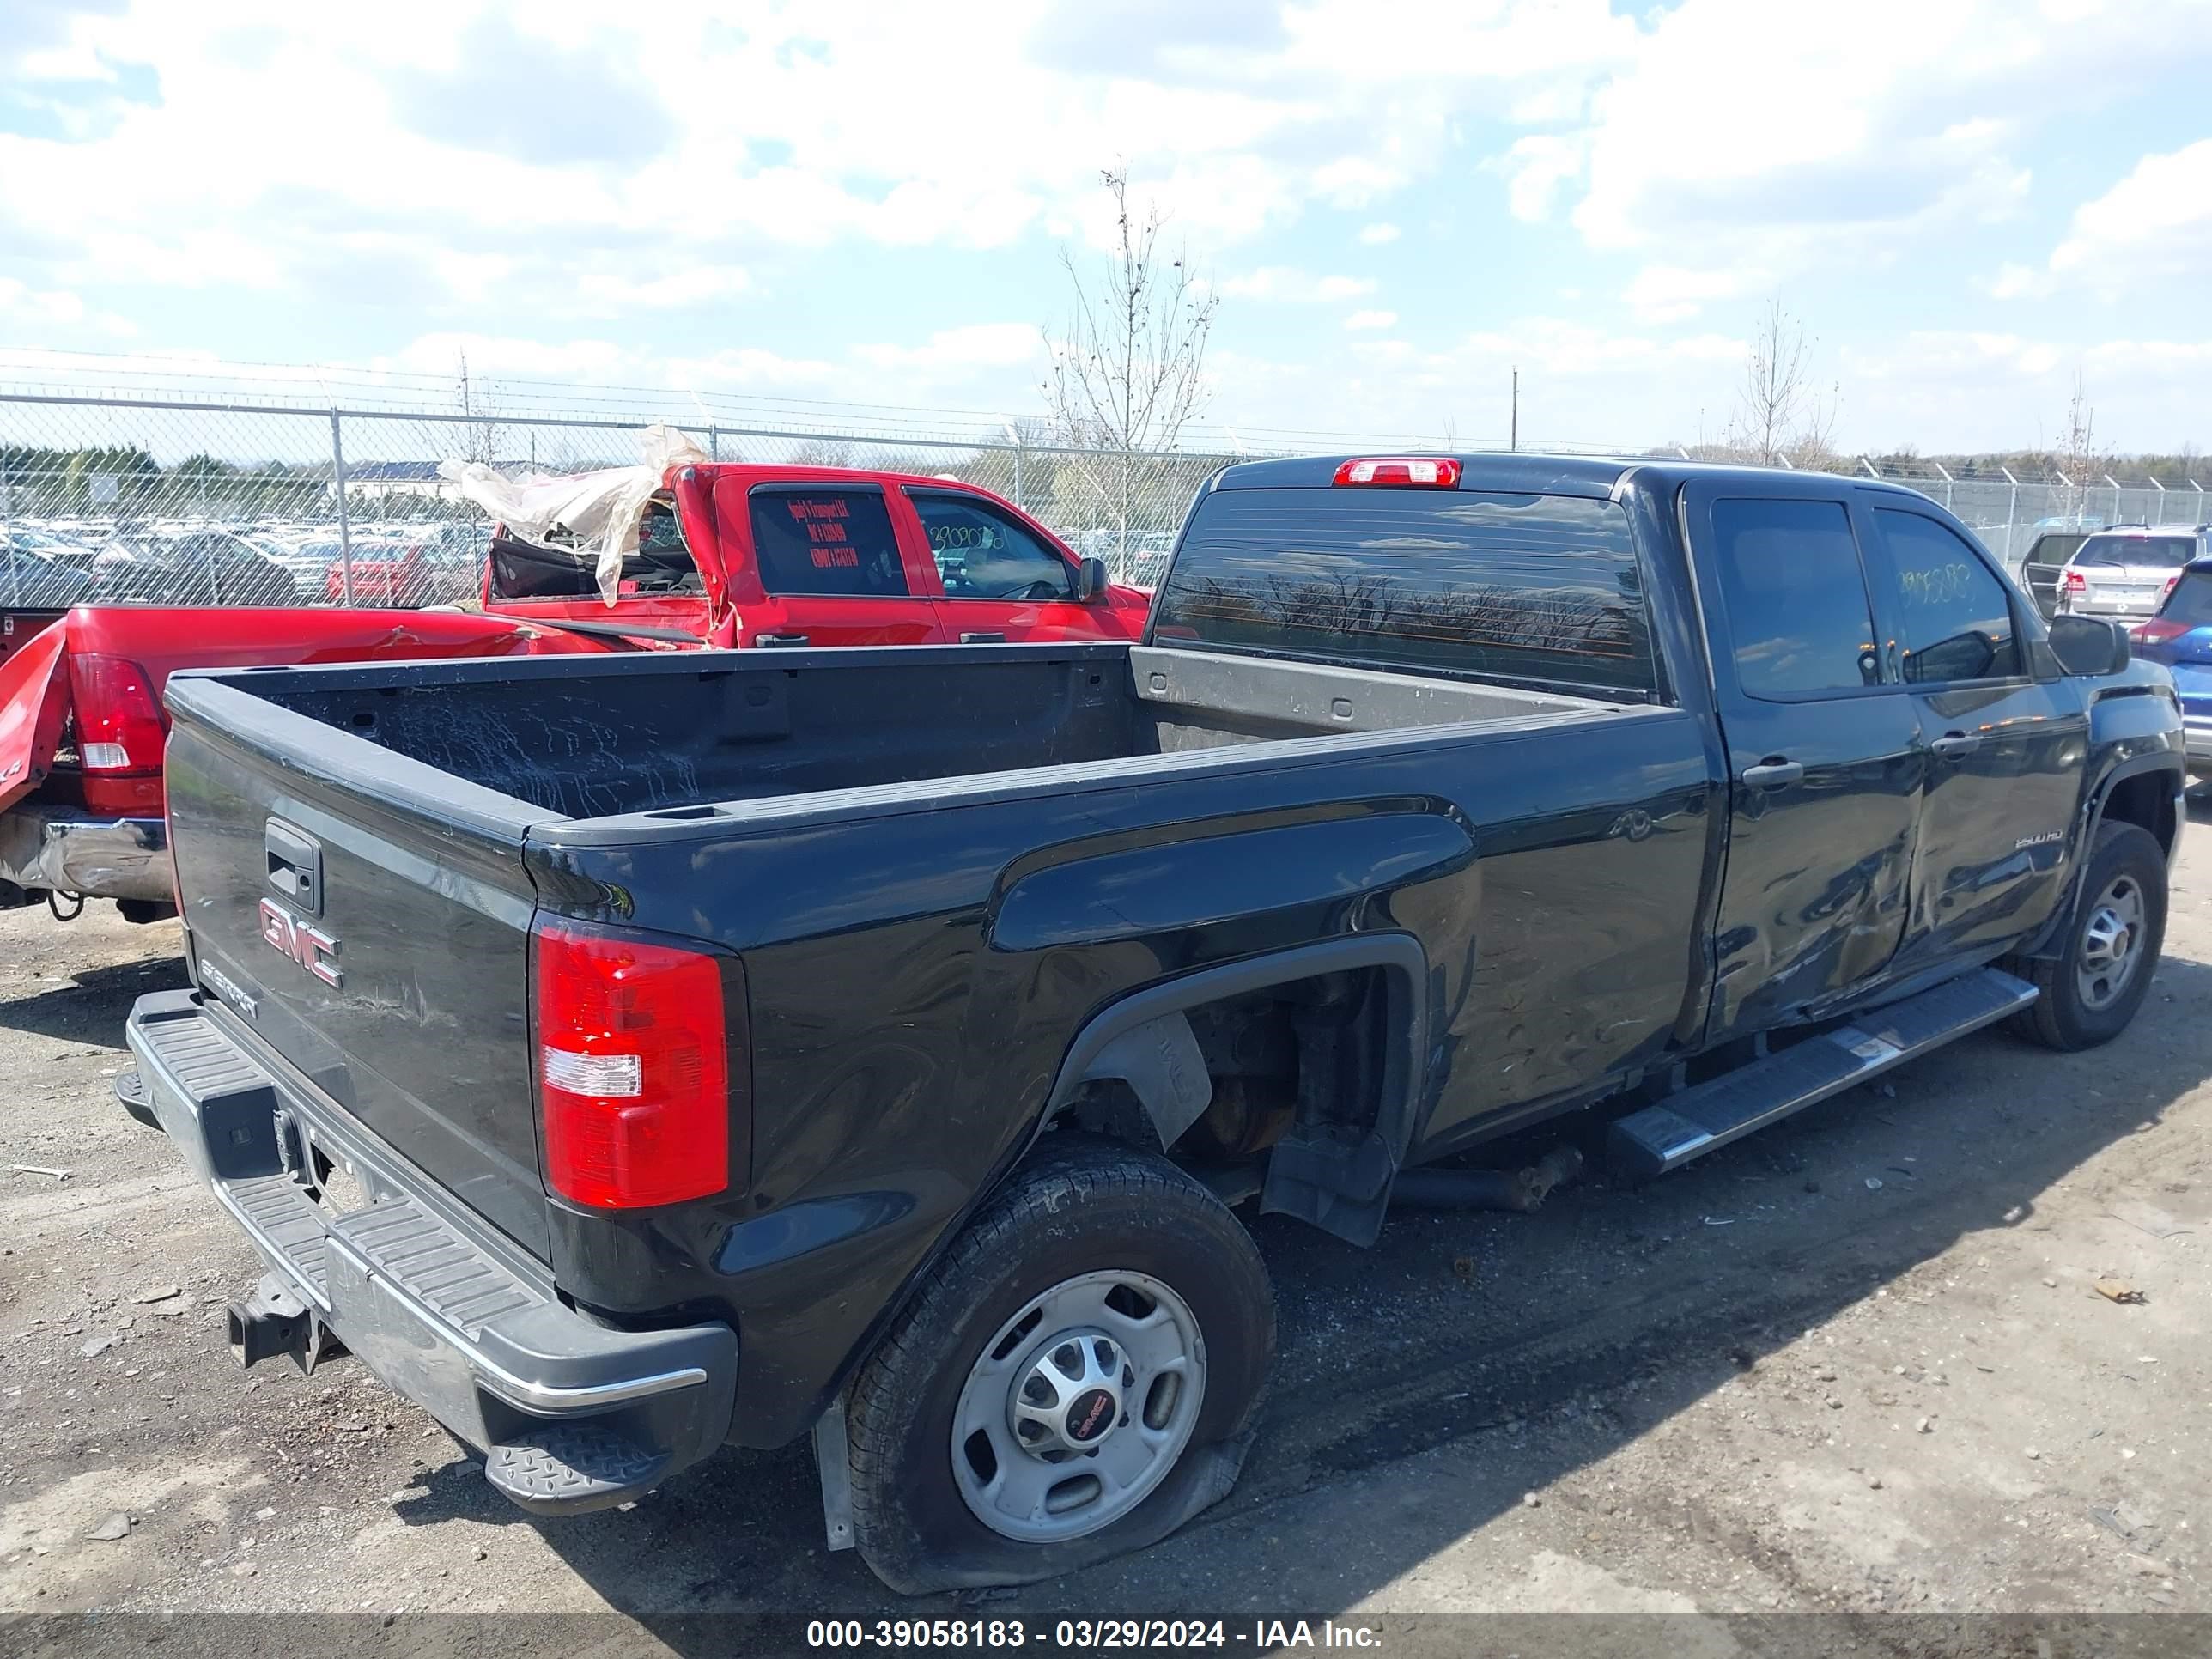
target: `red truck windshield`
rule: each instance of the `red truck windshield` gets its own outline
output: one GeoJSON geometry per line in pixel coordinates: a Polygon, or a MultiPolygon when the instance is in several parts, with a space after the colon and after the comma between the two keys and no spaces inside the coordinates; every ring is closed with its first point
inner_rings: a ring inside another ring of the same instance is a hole
{"type": "Polygon", "coordinates": [[[1405,666],[1548,686],[1651,694],[1656,688],[1650,625],[1624,509],[1610,500],[1432,490],[1217,489],[1200,502],[1156,605],[1155,637],[1236,648],[1279,650],[1337,661],[1405,666]]]}

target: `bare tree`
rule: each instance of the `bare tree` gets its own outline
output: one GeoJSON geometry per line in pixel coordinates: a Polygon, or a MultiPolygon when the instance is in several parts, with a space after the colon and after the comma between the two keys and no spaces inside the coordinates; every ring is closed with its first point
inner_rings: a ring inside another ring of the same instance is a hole
{"type": "Polygon", "coordinates": [[[1118,243],[1095,283],[1086,281],[1070,252],[1061,253],[1075,299],[1068,321],[1060,331],[1044,331],[1051,369],[1042,388],[1055,440],[1074,452],[1067,458],[1090,503],[1114,521],[1118,551],[1130,554],[1132,522],[1148,475],[1161,465],[1157,454],[1175,448],[1182,427],[1206,399],[1202,362],[1218,298],[1194,277],[1180,246],[1170,254],[1159,245],[1164,220],[1155,204],[1133,212],[1125,163],[1101,173],[1115,209],[1118,243]]]}
{"type": "Polygon", "coordinates": [[[2096,454],[2094,440],[2094,407],[2087,403],[2083,375],[2076,369],[2069,405],[2066,426],[2053,459],[2053,470],[2071,481],[2087,476],[2096,454]]]}
{"type": "Polygon", "coordinates": [[[1752,341],[1729,438],[1730,447],[1760,465],[1819,465],[1834,455],[1832,442],[1840,388],[1832,386],[1825,394],[1812,383],[1812,341],[1800,322],[1784,311],[1778,299],[1770,302],[1752,341]]]}
{"type": "Polygon", "coordinates": [[[2094,407],[2087,402],[2084,378],[2078,368],[2074,378],[2064,428],[2045,462],[2051,474],[2063,483],[2062,515],[2070,519],[2079,518],[2086,510],[2088,482],[2096,471],[2097,453],[2094,437],[2094,407]]]}
{"type": "Polygon", "coordinates": [[[458,370],[455,392],[462,422],[465,460],[496,465],[501,459],[498,452],[502,428],[499,420],[500,406],[491,383],[471,376],[464,349],[458,354],[458,370]]]}

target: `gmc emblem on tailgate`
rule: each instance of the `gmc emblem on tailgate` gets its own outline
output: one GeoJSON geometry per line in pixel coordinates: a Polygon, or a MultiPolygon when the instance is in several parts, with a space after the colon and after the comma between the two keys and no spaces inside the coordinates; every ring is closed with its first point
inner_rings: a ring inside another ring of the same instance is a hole
{"type": "Polygon", "coordinates": [[[258,929],[263,940],[319,981],[335,989],[343,988],[343,970],[336,962],[341,950],[340,942],[329,933],[295,916],[270,899],[263,898],[258,903],[258,929]]]}

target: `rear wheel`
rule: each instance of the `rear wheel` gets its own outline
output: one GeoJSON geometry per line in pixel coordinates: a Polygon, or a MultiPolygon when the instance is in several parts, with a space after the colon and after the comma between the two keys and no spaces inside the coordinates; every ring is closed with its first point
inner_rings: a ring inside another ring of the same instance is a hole
{"type": "Polygon", "coordinates": [[[2147,994],[2162,946],[2167,902],[2166,860],[2155,837],[2137,825],[2109,820],[2099,825],[2060,954],[2049,960],[2016,965],[2039,988],[2039,998],[2015,1021],[2015,1031],[2054,1049],[2069,1052],[2100,1045],[2118,1036],[2129,1025],[2147,994]]]}
{"type": "Polygon", "coordinates": [[[1074,1570],[1155,1542],[1228,1492],[1238,1471],[1273,1343],[1273,1303],[1264,1266],[1244,1229],[1215,1197],[1164,1159],[1109,1142],[1054,1133],[964,1230],[854,1382],[848,1419],[856,1544],[872,1567],[894,1588],[912,1593],[963,1586],[1024,1583],[1074,1570]]]}

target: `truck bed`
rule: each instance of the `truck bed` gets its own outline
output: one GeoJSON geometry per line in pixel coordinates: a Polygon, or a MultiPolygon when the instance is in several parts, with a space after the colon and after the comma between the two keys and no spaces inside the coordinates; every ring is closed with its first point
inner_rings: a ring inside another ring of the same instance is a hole
{"type": "Polygon", "coordinates": [[[739,816],[744,803],[932,782],[957,787],[1009,772],[1088,766],[1249,744],[1462,724],[1586,719],[1626,706],[1504,687],[1179,649],[1105,644],[896,651],[719,653],[675,661],[650,656],[545,666],[502,663],[486,673],[460,664],[233,682],[265,701],[442,773],[563,817],[739,816]]]}
{"type": "Polygon", "coordinates": [[[172,679],[168,794],[179,888],[206,1018],[283,1091],[310,1139],[379,1147],[397,1188],[454,1206],[450,1221],[526,1278],[618,1322],[705,1308],[792,1360],[744,1371],[738,1413],[748,1443],[777,1444],[803,1429],[854,1334],[822,1334],[821,1319],[832,1257],[888,1297],[1027,1133],[1086,1017],[1133,986],[1316,938],[1361,985],[1384,974],[1432,1035],[1378,1065],[1395,1113],[1421,1112],[1424,1145],[1457,1144],[1580,1082],[1663,1051],[1698,1000],[1689,939],[1714,853],[1711,759],[1698,721],[1683,709],[1227,653],[1104,643],[623,655],[206,672],[172,679]],[[693,1207],[678,1249],[653,1212],[587,1212],[549,1193],[533,1079],[533,941],[549,921],[704,948],[729,965],[732,1053],[730,1191],[693,1207]],[[1504,1056],[1432,1101],[1425,1078],[1462,1044],[1504,1056]],[[1480,939],[1417,970],[1418,939],[1480,939]]]}

